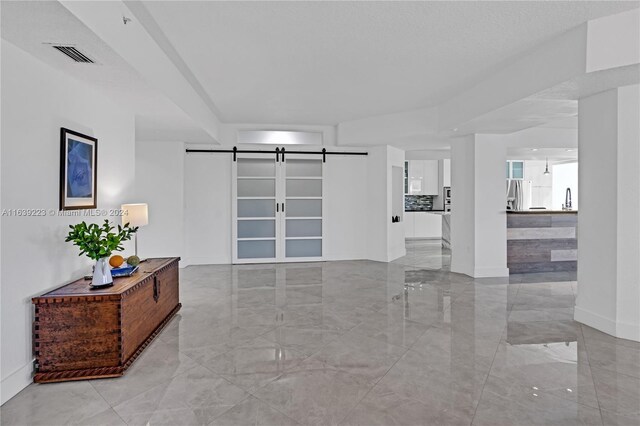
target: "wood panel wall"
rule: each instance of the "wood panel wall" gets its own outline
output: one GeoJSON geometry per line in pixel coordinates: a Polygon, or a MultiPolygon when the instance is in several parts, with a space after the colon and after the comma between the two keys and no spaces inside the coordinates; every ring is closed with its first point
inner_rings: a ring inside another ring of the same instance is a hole
{"type": "Polygon", "coordinates": [[[507,213],[507,265],[511,273],[555,272],[562,271],[577,271],[577,212],[567,213],[532,214],[528,213],[507,213]]]}

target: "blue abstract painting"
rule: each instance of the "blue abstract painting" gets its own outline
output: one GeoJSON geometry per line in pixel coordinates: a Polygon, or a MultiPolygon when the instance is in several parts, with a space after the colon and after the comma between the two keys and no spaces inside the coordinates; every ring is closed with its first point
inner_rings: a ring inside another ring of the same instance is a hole
{"type": "Polygon", "coordinates": [[[74,198],[84,198],[93,197],[93,146],[83,142],[69,138],[67,145],[67,197],[74,198]]]}

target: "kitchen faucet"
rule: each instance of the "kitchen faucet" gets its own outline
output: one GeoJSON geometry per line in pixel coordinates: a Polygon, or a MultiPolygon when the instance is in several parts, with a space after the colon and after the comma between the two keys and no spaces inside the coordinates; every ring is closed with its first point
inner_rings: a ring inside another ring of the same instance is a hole
{"type": "Polygon", "coordinates": [[[566,189],[565,198],[565,204],[563,204],[562,209],[565,210],[571,210],[572,208],[571,194],[571,190],[569,187],[566,189]]]}

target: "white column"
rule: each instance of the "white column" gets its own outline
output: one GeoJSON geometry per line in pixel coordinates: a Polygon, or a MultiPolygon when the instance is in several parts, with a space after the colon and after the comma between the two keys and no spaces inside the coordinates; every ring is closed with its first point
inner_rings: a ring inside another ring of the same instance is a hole
{"type": "MultiPolygon", "coordinates": [[[[405,239],[403,222],[391,222],[392,210],[393,186],[392,171],[394,166],[403,168],[405,155],[403,150],[389,146],[382,146],[369,149],[369,154],[367,158],[367,202],[368,210],[367,217],[362,219],[367,222],[367,245],[368,259],[383,262],[389,262],[405,255],[405,239]]],[[[403,192],[403,181],[398,181],[396,191],[403,192]]],[[[364,176],[358,176],[357,179],[364,179],[364,176]]]]}
{"type": "Polygon", "coordinates": [[[578,293],[575,310],[575,320],[617,337],[640,341],[640,129],[640,85],[633,85],[610,90],[579,100],[579,192],[580,204],[578,216],[578,293]]]}
{"type": "Polygon", "coordinates": [[[452,195],[451,240],[452,250],[451,271],[475,277],[497,277],[508,276],[509,272],[506,263],[506,178],[505,174],[506,144],[503,135],[473,135],[456,140],[452,143],[451,156],[451,183],[452,195]]]}

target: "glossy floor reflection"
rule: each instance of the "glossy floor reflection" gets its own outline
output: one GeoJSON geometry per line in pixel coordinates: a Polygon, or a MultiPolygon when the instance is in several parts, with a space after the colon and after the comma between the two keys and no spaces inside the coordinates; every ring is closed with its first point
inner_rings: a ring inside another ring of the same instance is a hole
{"type": "Polygon", "coordinates": [[[181,271],[182,310],[123,378],[30,386],[1,408],[2,425],[112,424],[225,425],[402,425],[509,425],[640,424],[640,344],[611,337],[572,321],[576,283],[565,276],[477,280],[447,271],[449,256],[431,242],[409,244],[409,254],[395,263],[352,261],[303,264],[189,267],[181,271]],[[429,253],[430,258],[420,262],[420,252],[429,253]]]}

